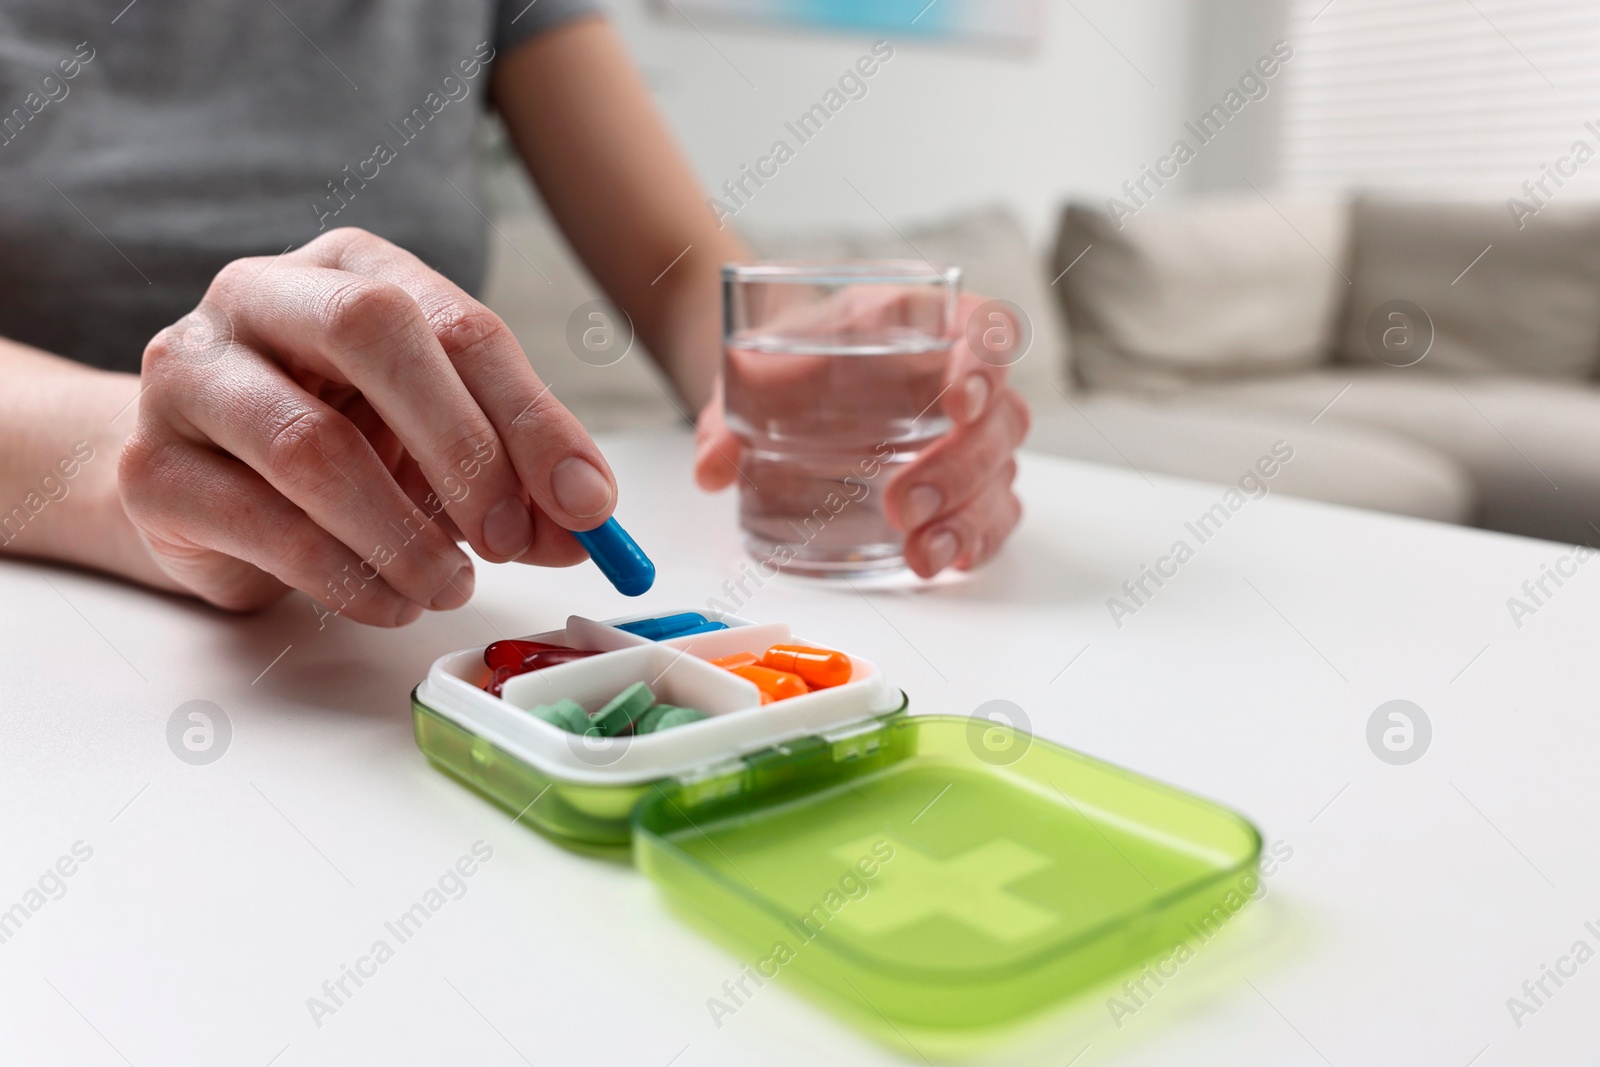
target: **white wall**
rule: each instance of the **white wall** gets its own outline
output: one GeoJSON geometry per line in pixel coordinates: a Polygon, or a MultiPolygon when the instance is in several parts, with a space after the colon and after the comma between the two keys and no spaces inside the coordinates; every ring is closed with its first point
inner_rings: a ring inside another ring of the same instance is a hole
{"type": "MultiPolygon", "coordinates": [[[[1191,81],[1191,118],[1213,105],[1280,40],[1301,44],[1301,38],[1291,29],[1286,0],[1231,0],[1207,6],[1197,19],[1195,52],[1191,81]]],[[[1286,89],[1292,69],[1284,64],[1266,84],[1267,96],[1253,102],[1197,156],[1190,169],[1188,189],[1198,192],[1222,192],[1253,196],[1245,179],[1263,190],[1277,189],[1286,89]]]]}
{"type": "MultiPolygon", "coordinates": [[[[874,207],[896,224],[933,218],[964,207],[997,202],[1014,208],[1041,246],[1052,231],[1060,202],[1074,194],[1103,198],[1171,143],[1188,112],[1191,95],[1195,0],[1045,0],[1042,36],[1033,49],[1014,54],[884,36],[894,44],[895,56],[870,80],[868,96],[848,104],[739,214],[737,224],[766,229],[846,225],[885,226],[874,207]]],[[[648,0],[609,0],[610,10],[703,181],[713,189],[767,152],[776,137],[795,141],[782,125],[819,101],[844,70],[870,49],[872,37],[750,27],[696,19],[700,31],[648,0]]]]}

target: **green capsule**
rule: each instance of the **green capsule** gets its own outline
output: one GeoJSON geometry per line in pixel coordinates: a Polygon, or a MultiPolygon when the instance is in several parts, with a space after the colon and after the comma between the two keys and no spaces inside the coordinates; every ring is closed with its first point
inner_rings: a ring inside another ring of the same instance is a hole
{"type": "Polygon", "coordinates": [[[672,705],[660,704],[654,704],[635,722],[634,729],[635,735],[643,735],[653,732],[657,722],[665,712],[673,707],[672,705]]]}
{"type": "Polygon", "coordinates": [[[654,695],[644,682],[635,682],[606,704],[592,717],[602,736],[614,737],[623,733],[648,711],[655,702],[654,695]]]}
{"type": "Polygon", "coordinates": [[[531,710],[532,715],[560,729],[574,733],[585,733],[592,725],[588,715],[578,703],[569,699],[562,699],[551,705],[540,705],[531,710]]]}
{"type": "Polygon", "coordinates": [[[696,709],[678,706],[668,706],[664,712],[657,717],[652,725],[652,732],[657,732],[708,718],[705,714],[696,709]]]}

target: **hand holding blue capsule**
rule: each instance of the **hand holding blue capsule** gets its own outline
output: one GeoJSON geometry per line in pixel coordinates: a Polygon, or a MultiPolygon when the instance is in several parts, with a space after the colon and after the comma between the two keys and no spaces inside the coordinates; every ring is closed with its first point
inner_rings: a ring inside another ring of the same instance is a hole
{"type": "Polygon", "coordinates": [[[594,530],[574,532],[574,537],[584,546],[599,569],[620,593],[632,597],[640,596],[652,587],[655,576],[655,566],[613,516],[594,530]]]}

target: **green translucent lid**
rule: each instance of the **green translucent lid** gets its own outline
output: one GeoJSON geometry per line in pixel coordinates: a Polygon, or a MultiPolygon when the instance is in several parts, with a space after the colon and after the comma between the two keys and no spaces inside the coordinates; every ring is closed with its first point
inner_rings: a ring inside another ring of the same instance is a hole
{"type": "Polygon", "coordinates": [[[1226,919],[1250,897],[1261,839],[1251,824],[1225,808],[985,719],[918,716],[888,721],[838,739],[811,738],[748,758],[717,775],[648,789],[633,815],[635,859],[688,917],[732,947],[762,982],[782,973],[804,978],[812,991],[871,1025],[939,1029],[984,1027],[1013,1020],[1178,941],[1190,924],[1226,919]]]}

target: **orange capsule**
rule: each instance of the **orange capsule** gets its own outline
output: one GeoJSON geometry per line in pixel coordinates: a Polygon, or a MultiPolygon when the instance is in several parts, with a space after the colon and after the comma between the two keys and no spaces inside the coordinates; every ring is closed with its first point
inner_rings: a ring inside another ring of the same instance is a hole
{"type": "Polygon", "coordinates": [[[794,674],[756,665],[748,665],[732,669],[734,673],[756,684],[762,692],[769,695],[776,701],[802,695],[810,691],[804,680],[794,674]]]}
{"type": "Polygon", "coordinates": [[[807,646],[785,644],[772,646],[760,659],[762,666],[798,675],[811,687],[826,688],[848,683],[852,675],[852,666],[849,657],[839,652],[807,646]]]}
{"type": "Polygon", "coordinates": [[[760,662],[759,657],[752,653],[743,652],[708,660],[711,664],[731,671],[739,667],[754,665],[760,662]]]}

